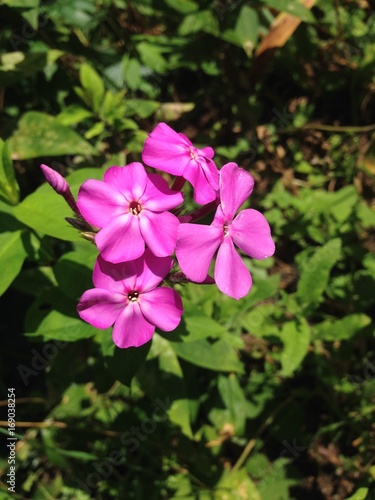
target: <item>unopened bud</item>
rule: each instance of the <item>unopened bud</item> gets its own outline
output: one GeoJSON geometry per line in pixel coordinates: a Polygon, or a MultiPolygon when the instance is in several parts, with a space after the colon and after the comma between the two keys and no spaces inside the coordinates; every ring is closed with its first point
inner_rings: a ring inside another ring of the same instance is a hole
{"type": "Polygon", "coordinates": [[[68,217],[66,217],[65,220],[76,229],[78,229],[80,231],[93,231],[93,227],[84,220],[68,217]]]}
{"type": "Polygon", "coordinates": [[[57,172],[51,168],[44,164],[40,166],[47,181],[56,192],[61,195],[65,195],[69,190],[69,185],[67,181],[57,172]]]}

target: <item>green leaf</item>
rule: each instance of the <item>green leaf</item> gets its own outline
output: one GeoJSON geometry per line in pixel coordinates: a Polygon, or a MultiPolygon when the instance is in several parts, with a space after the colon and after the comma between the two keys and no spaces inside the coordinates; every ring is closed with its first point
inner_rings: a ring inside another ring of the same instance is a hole
{"type": "Polygon", "coordinates": [[[361,200],[361,202],[358,207],[357,212],[358,217],[361,221],[361,225],[366,228],[370,228],[374,227],[375,223],[375,212],[374,208],[370,208],[364,200],[361,200]]]}
{"type": "Polygon", "coordinates": [[[92,272],[98,253],[95,246],[87,242],[87,246],[80,250],[66,253],[62,256],[53,269],[54,275],[57,281],[59,288],[69,297],[76,300],[81,296],[84,291],[90,288],[93,288],[92,279],[92,272]]]}
{"type": "Polygon", "coordinates": [[[57,114],[56,120],[61,124],[65,126],[75,125],[75,124],[79,123],[85,119],[93,116],[93,113],[85,108],[77,104],[73,104],[63,109],[63,110],[58,116],[57,114]]]}
{"type": "Polygon", "coordinates": [[[258,29],[259,21],[257,11],[253,9],[246,5],[244,5],[241,10],[237,19],[234,32],[240,44],[244,49],[247,55],[250,56],[256,44],[258,37],[258,29]]]}
{"type": "Polygon", "coordinates": [[[18,220],[37,231],[53,237],[68,241],[78,241],[82,239],[80,233],[67,223],[64,218],[73,216],[71,210],[62,197],[56,194],[48,184],[44,184],[15,207],[14,214],[18,220]]]}
{"type": "Polygon", "coordinates": [[[149,359],[143,367],[137,377],[142,387],[150,398],[155,399],[160,397],[160,400],[168,402],[166,410],[170,420],[181,428],[182,432],[187,436],[191,438],[192,434],[190,423],[190,410],[189,401],[187,398],[185,382],[182,370],[178,359],[171,343],[155,333],[153,337],[152,346],[149,359]]]}
{"type": "Polygon", "coordinates": [[[47,266],[40,266],[36,268],[31,268],[23,269],[21,273],[17,277],[13,283],[13,287],[17,290],[35,297],[47,291],[57,284],[52,271],[51,267],[47,266]]]}
{"type": "Polygon", "coordinates": [[[317,339],[328,341],[347,340],[351,338],[371,323],[371,318],[365,314],[359,313],[354,313],[348,315],[341,319],[334,321],[325,321],[314,326],[314,332],[317,339]]]}
{"type": "Polygon", "coordinates": [[[159,344],[159,349],[161,346],[161,351],[159,355],[159,367],[165,380],[167,376],[174,380],[174,384],[176,393],[172,394],[173,400],[171,405],[167,412],[169,417],[172,422],[180,426],[183,433],[192,439],[192,432],[190,424],[190,415],[189,402],[186,396],[186,389],[182,370],[178,359],[170,343],[159,336],[155,336],[155,342],[159,344]]]}
{"type": "Polygon", "coordinates": [[[293,321],[287,322],[283,325],[281,332],[281,339],[284,345],[281,355],[281,362],[282,368],[280,373],[284,376],[290,376],[300,365],[308,351],[310,340],[310,328],[307,322],[304,318],[297,318],[293,321]]]}
{"type": "Polygon", "coordinates": [[[64,2],[59,1],[49,2],[41,2],[48,16],[60,29],[64,30],[64,25],[68,27],[67,33],[70,33],[74,26],[76,36],[81,40],[88,42],[83,33],[97,26],[100,16],[100,12],[96,3],[91,0],[64,0],[64,2]]]}
{"type": "Polygon", "coordinates": [[[82,64],[80,68],[80,80],[82,85],[85,90],[92,108],[94,111],[99,112],[104,99],[105,88],[102,80],[98,73],[90,65],[86,64],[82,64]]]}
{"type": "Polygon", "coordinates": [[[22,10],[22,16],[25,21],[35,30],[35,33],[38,29],[38,23],[40,11],[39,7],[37,7],[32,9],[26,10],[22,10]]]}
{"type": "Polygon", "coordinates": [[[107,123],[112,125],[116,120],[123,119],[126,113],[127,109],[128,101],[125,101],[125,95],[124,91],[113,93],[108,90],[105,94],[102,106],[101,105],[100,115],[101,119],[107,123]]]}
{"type": "Polygon", "coordinates": [[[263,279],[258,279],[253,285],[249,294],[246,298],[246,307],[250,307],[254,305],[259,302],[269,298],[276,294],[280,287],[280,274],[275,274],[263,279]]]}
{"type": "Polygon", "coordinates": [[[142,130],[138,130],[133,133],[131,137],[127,142],[127,148],[130,152],[135,153],[141,153],[143,149],[145,140],[147,139],[148,135],[147,133],[142,130]]]}
{"type": "Polygon", "coordinates": [[[179,357],[195,365],[217,371],[231,371],[241,373],[243,372],[243,367],[233,347],[224,339],[221,339],[211,343],[206,340],[201,340],[190,342],[176,343],[178,342],[170,342],[174,350],[179,357]]]}
{"type": "Polygon", "coordinates": [[[105,129],[105,125],[104,122],[97,122],[88,130],[86,131],[84,135],[86,139],[90,139],[99,135],[103,133],[105,129]]]}
{"type": "Polygon", "coordinates": [[[142,82],[142,78],[141,73],[142,66],[137,59],[131,58],[125,56],[123,61],[124,69],[124,78],[125,82],[131,90],[137,90],[140,86],[142,82]]]}
{"type": "Polygon", "coordinates": [[[95,149],[75,132],[69,128],[61,124],[55,117],[39,112],[32,111],[24,114],[18,124],[18,129],[15,133],[9,140],[9,146],[12,152],[12,159],[22,160],[47,156],[56,156],[80,154],[85,155],[91,155],[95,154],[95,149]]]}
{"type": "Polygon", "coordinates": [[[76,310],[77,303],[73,300],[69,299],[56,288],[54,288],[41,295],[36,299],[28,310],[25,322],[26,335],[32,337],[41,337],[45,340],[53,339],[73,342],[84,338],[88,338],[97,334],[97,330],[93,327],[80,319],[76,310]]]}
{"type": "Polygon", "coordinates": [[[142,61],[145,65],[158,73],[162,73],[166,70],[167,64],[165,59],[162,54],[163,49],[159,47],[153,43],[143,42],[138,43],[137,48],[138,52],[142,61]]]}
{"type": "Polygon", "coordinates": [[[225,470],[215,489],[215,500],[241,499],[252,500],[263,500],[256,486],[247,473],[244,468],[235,471],[225,470]]]}
{"type": "Polygon", "coordinates": [[[359,198],[358,194],[353,186],[345,186],[336,192],[332,193],[332,203],[330,206],[330,211],[334,217],[337,221],[342,223],[348,219],[353,212],[355,206],[358,202],[359,198]]]}
{"type": "Polygon", "coordinates": [[[103,168],[82,168],[73,172],[66,177],[66,179],[70,185],[73,195],[77,196],[78,190],[82,183],[89,179],[102,180],[106,169],[105,167],[103,168]]]}
{"type": "Polygon", "coordinates": [[[217,19],[211,11],[207,10],[201,10],[199,12],[187,15],[182,22],[179,28],[179,34],[183,36],[190,35],[197,32],[202,31],[215,35],[219,35],[219,25],[217,19]]]}
{"type": "Polygon", "coordinates": [[[266,337],[279,336],[279,329],[275,321],[273,316],[276,310],[275,304],[268,303],[270,304],[262,304],[258,305],[251,310],[241,319],[241,324],[249,333],[258,337],[266,337]]]}
{"type": "Polygon", "coordinates": [[[177,340],[185,342],[190,342],[202,339],[209,338],[213,339],[221,337],[225,334],[226,330],[223,326],[208,316],[201,313],[187,303],[185,309],[182,319],[178,327],[171,332],[162,332],[161,335],[172,342],[177,340]]]}
{"type": "Polygon", "coordinates": [[[17,8],[34,8],[38,6],[40,2],[40,0],[1,0],[0,4],[7,5],[10,7],[17,8]]]}
{"type": "Polygon", "coordinates": [[[165,3],[170,7],[174,9],[182,14],[187,14],[191,12],[193,12],[199,9],[199,5],[195,2],[191,0],[164,0],[165,3]]]}
{"type": "Polygon", "coordinates": [[[218,379],[218,388],[220,396],[227,409],[229,410],[229,420],[235,430],[236,435],[241,435],[245,429],[245,424],[249,407],[249,403],[246,399],[244,392],[239,383],[238,378],[235,374],[231,373],[228,376],[220,375],[218,379]]]}
{"type": "MultiPolygon", "coordinates": [[[[266,463],[268,464],[260,470],[259,466],[255,473],[255,477],[259,477],[259,472],[261,471],[261,480],[257,485],[259,492],[263,495],[262,498],[265,499],[264,493],[266,492],[268,498],[280,500],[289,500],[290,498],[289,490],[291,486],[298,484],[298,480],[289,476],[288,471],[288,467],[291,461],[289,458],[278,458],[271,463],[266,463]]],[[[249,469],[251,469],[247,462],[246,468],[250,473],[252,475],[249,469]]]]}
{"type": "Polygon", "coordinates": [[[308,9],[302,4],[295,0],[264,0],[264,4],[269,7],[276,9],[282,12],[285,12],[299,18],[300,19],[305,22],[315,22],[316,20],[314,16],[309,9],[308,9]]]}
{"type": "Polygon", "coordinates": [[[133,378],[147,358],[151,345],[152,340],[137,348],[134,347],[125,349],[120,349],[113,343],[111,330],[106,330],[103,334],[101,347],[105,362],[106,365],[112,374],[123,384],[130,387],[133,378]]]}
{"type": "MultiPolygon", "coordinates": [[[[72,217],[72,211],[63,198],[57,194],[46,182],[33,193],[27,197],[18,205],[14,209],[14,214],[18,220],[37,231],[53,237],[68,241],[82,241],[81,234],[65,221],[65,217],[72,217]]],[[[88,168],[77,170],[66,178],[70,185],[73,195],[77,194],[80,185],[87,179],[102,179],[104,173],[102,169],[88,168]]]]}
{"type": "MultiPolygon", "coordinates": [[[[0,283],[0,295],[2,295],[8,288],[19,273],[27,254],[22,239],[23,230],[17,230],[12,232],[8,231],[0,232],[0,260],[1,264],[0,283]]],[[[1,217],[3,217],[4,213],[0,213],[1,217]]]]}
{"type": "Polygon", "coordinates": [[[147,118],[153,114],[160,106],[160,103],[156,101],[144,99],[129,99],[126,101],[127,107],[127,115],[132,116],[136,115],[142,118],[147,118]]]}
{"type": "Polygon", "coordinates": [[[300,303],[307,308],[315,308],[323,299],[323,295],[329,280],[329,275],[332,268],[341,257],[341,239],[335,238],[316,250],[313,256],[305,261],[302,266],[301,273],[301,277],[299,281],[296,296],[300,303]]]}
{"type": "Polygon", "coordinates": [[[6,142],[0,139],[0,189],[5,199],[9,201],[13,205],[17,204],[19,200],[19,187],[15,175],[14,167],[9,154],[6,142]]]}
{"type": "Polygon", "coordinates": [[[364,487],[363,487],[361,488],[360,488],[351,496],[346,499],[347,500],[366,500],[368,497],[369,489],[364,487]]]}
{"type": "Polygon", "coordinates": [[[18,83],[22,79],[28,78],[40,71],[42,71],[51,66],[64,52],[57,50],[50,50],[46,52],[23,53],[18,51],[0,55],[0,76],[1,86],[4,87],[18,83]]]}

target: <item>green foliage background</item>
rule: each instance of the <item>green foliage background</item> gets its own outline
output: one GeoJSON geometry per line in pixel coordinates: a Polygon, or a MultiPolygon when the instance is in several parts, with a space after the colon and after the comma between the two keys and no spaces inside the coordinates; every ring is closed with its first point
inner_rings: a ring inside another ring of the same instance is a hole
{"type": "Polygon", "coordinates": [[[317,0],[310,10],[296,0],[66,0],[1,0],[0,9],[2,23],[0,65],[0,175],[1,409],[5,411],[8,387],[16,388],[17,448],[16,495],[7,491],[8,456],[6,412],[0,425],[4,439],[0,459],[0,498],[35,499],[127,499],[362,500],[375,498],[375,427],[374,292],[375,288],[374,223],[374,109],[375,15],[368,0],[317,0]],[[91,287],[91,271],[97,253],[64,221],[70,210],[44,181],[38,165],[45,162],[66,176],[75,193],[86,178],[101,179],[105,168],[138,160],[145,137],[160,120],[187,134],[197,145],[214,147],[218,164],[235,161],[254,175],[257,184],[248,206],[262,210],[271,224],[277,247],[276,256],[263,262],[245,259],[255,283],[248,297],[236,302],[209,286],[176,285],[184,300],[185,316],[176,332],[156,334],[151,345],[120,352],[112,343],[110,331],[99,331],[77,318],[76,303],[83,291],[91,287]],[[277,50],[262,51],[273,24],[294,14],[301,22],[277,50]]]}

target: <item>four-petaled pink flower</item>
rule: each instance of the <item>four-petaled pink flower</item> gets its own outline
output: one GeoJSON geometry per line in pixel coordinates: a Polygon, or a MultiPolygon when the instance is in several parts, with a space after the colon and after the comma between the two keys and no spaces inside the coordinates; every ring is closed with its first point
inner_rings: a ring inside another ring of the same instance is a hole
{"type": "Polygon", "coordinates": [[[112,264],[105,261],[99,256],[95,265],[93,275],[93,281],[95,288],[88,290],[82,295],[77,308],[80,317],[97,328],[105,329],[114,324],[113,333],[113,341],[119,348],[138,347],[146,343],[151,339],[156,327],[164,331],[172,331],[178,326],[183,310],[181,298],[175,290],[165,287],[157,287],[170,270],[173,264],[173,259],[169,257],[156,257],[147,249],[144,256],[133,261],[120,264],[112,264]]]}
{"type": "Polygon", "coordinates": [[[223,166],[220,172],[220,204],[217,209],[213,222],[210,226],[195,224],[180,224],[176,252],[181,269],[187,277],[193,281],[201,282],[206,278],[213,255],[218,250],[214,273],[215,280],[218,287],[222,292],[236,299],[243,297],[249,292],[252,284],[252,277],[234,247],[234,243],[246,254],[256,259],[264,259],[273,255],[275,248],[271,235],[269,224],[261,213],[253,209],[242,210],[236,217],[236,212],[250,195],[253,189],[254,181],[250,174],[232,162],[223,166]]]}
{"type": "Polygon", "coordinates": [[[170,190],[166,181],[156,174],[147,174],[141,163],[135,162],[123,167],[113,166],[105,172],[104,181],[90,180],[84,182],[79,191],[77,204],[82,215],[91,224],[101,229],[95,238],[95,242],[104,259],[112,263],[127,262],[138,258],[145,252],[145,243],[153,254],[159,257],[164,257],[172,254],[175,247],[179,222],[176,216],[167,211],[180,205],[183,200],[182,193],[170,190]]]}
{"type": "Polygon", "coordinates": [[[198,150],[184,134],[176,132],[165,123],[159,123],[146,140],[142,154],[142,158],[145,164],[177,176],[181,176],[190,182],[194,188],[194,200],[198,203],[204,205],[216,199],[218,187],[218,170],[212,159],[214,155],[214,150],[210,147],[206,147],[198,150]]]}

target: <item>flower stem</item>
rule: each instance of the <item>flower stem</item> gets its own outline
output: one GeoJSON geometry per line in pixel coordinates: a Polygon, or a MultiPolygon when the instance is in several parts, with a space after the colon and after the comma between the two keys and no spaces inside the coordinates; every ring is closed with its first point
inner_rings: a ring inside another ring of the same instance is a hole
{"type": "Polygon", "coordinates": [[[85,220],[81,213],[80,212],[73,195],[69,189],[66,193],[62,194],[65,200],[73,211],[77,216],[79,218],[82,220],[85,220]]]}
{"type": "Polygon", "coordinates": [[[181,191],[185,183],[185,179],[181,176],[177,176],[179,177],[176,177],[172,186],[171,189],[175,191],[181,191]]]}
{"type": "Polygon", "coordinates": [[[215,200],[197,209],[189,214],[192,217],[190,222],[193,222],[200,219],[201,218],[216,210],[216,209],[218,205],[217,201],[215,200]]]}

